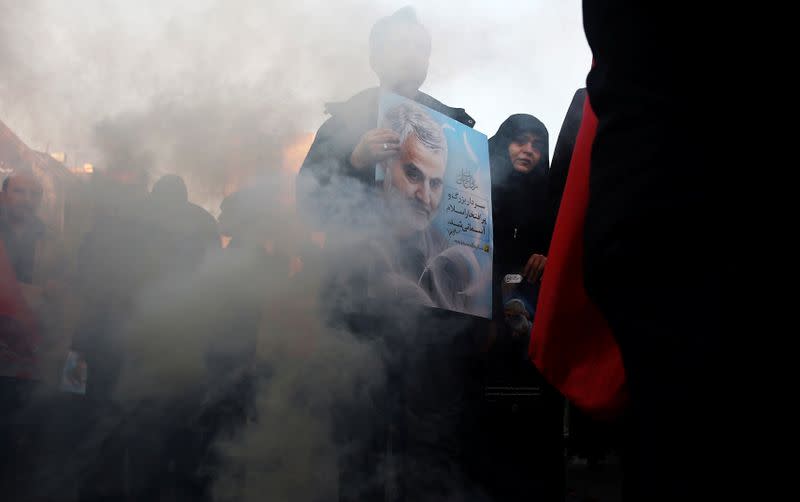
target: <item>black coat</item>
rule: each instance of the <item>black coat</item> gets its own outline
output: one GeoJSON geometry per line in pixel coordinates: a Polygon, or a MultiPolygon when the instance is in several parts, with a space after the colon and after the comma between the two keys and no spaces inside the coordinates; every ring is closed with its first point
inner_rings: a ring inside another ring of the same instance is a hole
{"type": "Polygon", "coordinates": [[[571,102],[561,127],[557,140],[549,172],[549,200],[551,221],[549,231],[552,234],[566,183],[573,152],[583,116],[583,109],[586,97],[586,88],[577,89],[571,102]]]}

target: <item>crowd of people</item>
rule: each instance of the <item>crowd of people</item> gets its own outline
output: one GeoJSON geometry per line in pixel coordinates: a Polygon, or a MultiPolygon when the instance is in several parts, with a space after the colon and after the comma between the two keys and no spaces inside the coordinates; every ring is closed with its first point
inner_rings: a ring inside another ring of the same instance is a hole
{"type": "MultiPolygon", "coordinates": [[[[690,192],[684,189],[665,160],[657,132],[674,125],[677,84],[659,66],[639,66],[643,50],[660,54],[660,30],[646,35],[602,2],[585,2],[586,31],[596,59],[585,88],[577,91],[559,133],[551,165],[549,131],[534,115],[520,112],[508,117],[489,141],[493,234],[492,316],[486,319],[465,315],[464,285],[443,279],[429,261],[444,245],[428,228],[441,201],[441,186],[448,153],[445,138],[409,105],[378,122],[378,101],[383,90],[395,93],[472,128],[476,121],[462,108],[452,108],[419,90],[427,76],[432,37],[409,7],[377,21],[369,37],[370,61],[380,85],[327,107],[330,117],[320,128],[297,177],[296,209],[275,204],[267,186],[256,184],[227,196],[218,219],[190,201],[183,178],[167,174],[151,185],[142,166],[113,165],[92,175],[92,217],[77,254],[66,252],[59,235],[36,216],[45,189],[32,171],[19,169],[5,177],[0,194],[0,397],[0,493],[8,501],[210,500],[220,459],[213,445],[258,419],[255,382],[273,371],[259,356],[259,335],[274,328],[303,339],[307,315],[375,350],[383,363],[381,381],[366,398],[335,403],[327,412],[337,450],[338,492],[325,499],[344,501],[564,501],[566,496],[565,409],[574,403],[573,416],[618,420],[629,500],[685,500],[708,489],[701,463],[683,455],[700,439],[687,406],[716,417],[709,395],[717,380],[716,338],[720,332],[722,268],[710,265],[725,234],[709,231],[702,165],[690,192]],[[170,378],[191,377],[178,395],[158,391],[171,386],[148,363],[170,352],[199,350],[200,372],[171,368],[170,378]],[[662,245],[664,233],[692,238],[703,264],[677,264],[662,245]],[[393,269],[420,280],[412,284],[388,276],[393,269]],[[291,299],[292,315],[281,312],[279,297],[291,299]],[[695,283],[689,290],[674,277],[690,274],[695,283]],[[589,312],[592,322],[563,321],[589,312]],[[388,174],[376,185],[376,165],[388,174]],[[389,227],[391,239],[375,236],[389,227]],[[631,42],[621,49],[614,36],[631,42]],[[679,296],[682,314],[672,312],[679,296]]],[[[652,10],[631,8],[637,19],[652,20],[652,10]]]]}

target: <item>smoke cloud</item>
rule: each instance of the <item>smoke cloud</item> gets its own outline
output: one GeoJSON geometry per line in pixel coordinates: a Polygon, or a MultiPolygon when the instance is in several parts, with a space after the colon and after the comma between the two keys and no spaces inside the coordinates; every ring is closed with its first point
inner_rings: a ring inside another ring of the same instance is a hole
{"type": "MultiPolygon", "coordinates": [[[[324,102],[342,100],[376,83],[368,64],[367,36],[374,21],[405,3],[361,0],[281,2],[258,0],[128,0],[65,2],[57,0],[0,0],[0,118],[36,149],[67,152],[70,166],[90,162],[101,168],[134,166],[146,169],[152,182],[164,173],[177,173],[186,179],[191,200],[216,214],[223,197],[248,182],[261,185],[264,204],[277,211],[269,217],[295,224],[268,202],[285,196],[281,180],[285,148],[323,122],[324,102]]],[[[448,338],[464,327],[433,319],[428,329],[416,334],[403,329],[420,325],[420,312],[406,305],[378,305],[384,324],[408,336],[404,341],[355,337],[347,324],[329,324],[330,310],[352,308],[346,283],[325,284],[314,263],[306,263],[307,272],[299,280],[247,253],[207,257],[192,276],[166,275],[150,282],[134,300],[128,322],[117,341],[127,357],[114,395],[125,420],[152,425],[155,439],[173,430],[175,416],[182,425],[193,426],[244,376],[253,384],[254,407],[245,423],[216,440],[213,449],[220,459],[210,467],[216,499],[317,501],[331,498],[337,489],[337,463],[346,443],[335,437],[336,409],[371,402],[386,389],[386,376],[397,363],[395,354],[415,352],[415,361],[450,346],[448,338]],[[241,328],[241,308],[249,305],[264,312],[256,327],[258,351],[250,366],[229,372],[208,361],[208,351],[239,356],[250,328],[241,328]]],[[[565,19],[548,32],[550,5],[525,10],[528,2],[511,2],[487,17],[484,2],[443,2],[441,6],[420,6],[419,16],[433,34],[434,50],[427,90],[450,105],[467,108],[489,136],[508,114],[546,109],[544,120],[554,136],[574,90],[581,85],[589,57],[580,43],[563,56],[571,63],[542,88],[555,93],[531,102],[537,88],[521,82],[553,61],[552,56],[528,60],[528,56],[545,53],[545,46],[529,51],[523,44],[531,36],[540,41],[567,31],[562,26],[577,21],[578,1],[565,19]],[[520,99],[497,111],[498,98],[516,92],[520,99]],[[525,20],[516,37],[500,36],[517,28],[511,20],[525,20]]],[[[341,206],[330,210],[341,215],[340,241],[332,245],[331,261],[344,272],[363,266],[363,257],[341,244],[376,223],[374,214],[351,220],[356,208],[369,206],[365,195],[346,184],[331,188],[340,192],[341,206]]],[[[95,432],[81,447],[81,459],[97,455],[106,436],[124,424],[115,423],[95,432]]],[[[449,377],[404,361],[417,369],[414,381],[423,386],[449,377]]],[[[82,462],[60,476],[82,476],[82,462]]],[[[447,397],[420,406],[440,405],[447,397]]],[[[569,33],[580,33],[579,22],[569,33]]]]}

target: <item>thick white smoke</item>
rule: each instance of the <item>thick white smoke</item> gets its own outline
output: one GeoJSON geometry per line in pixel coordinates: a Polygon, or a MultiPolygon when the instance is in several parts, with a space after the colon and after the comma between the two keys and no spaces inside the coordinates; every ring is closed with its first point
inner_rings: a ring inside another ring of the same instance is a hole
{"type": "MultiPolygon", "coordinates": [[[[147,169],[153,178],[170,171],[185,177],[192,200],[215,212],[232,170],[242,170],[261,180],[272,180],[282,161],[283,149],[299,134],[315,130],[323,119],[324,102],[344,99],[376,82],[368,63],[367,38],[372,23],[406,2],[353,0],[284,2],[257,0],[84,0],[76,3],[57,0],[0,0],[0,117],[34,148],[66,151],[74,163],[92,162],[101,167],[135,165],[147,169]]],[[[387,349],[383,343],[356,338],[345,329],[328,327],[324,315],[335,301],[347,304],[347,298],[326,296],[319,274],[308,273],[300,284],[280,273],[270,274],[260,291],[250,271],[259,268],[249,255],[229,261],[210,256],[191,278],[163,277],[149,285],[138,298],[121,343],[128,361],[115,394],[123,410],[132,415],[151,414],[154,420],[173,412],[177,404],[237,375],[213,375],[205,358],[209,348],[237,348],[236,299],[257,300],[267,311],[258,328],[258,353],[252,368],[256,384],[255,412],[251,422],[215,445],[223,461],[214,474],[216,496],[223,501],[244,485],[245,500],[315,501],[332,496],[336,489],[337,449],[330,410],[338,403],[365,403],[384,386],[387,349]]],[[[560,54],[559,37],[581,36],[577,0],[562,12],[550,3],[500,2],[492,16],[484,3],[445,2],[421,6],[418,14],[433,34],[434,51],[427,91],[451,106],[465,107],[489,136],[510,113],[527,112],[541,116],[554,135],[574,89],[580,86],[589,59],[584,48],[571,40],[563,58],[539,54],[560,54]],[[520,98],[499,110],[496,99],[510,94],[520,98]],[[538,88],[556,95],[533,99],[538,88]],[[549,31],[552,16],[561,20],[549,31]],[[567,71],[557,71],[564,59],[567,71]]],[[[401,305],[383,305],[381,313],[390,323],[410,322],[416,311],[401,305]]],[[[343,185],[340,211],[345,216],[366,203],[343,185]]],[[[264,199],[280,199],[279,184],[265,183],[264,199]]],[[[352,227],[370,222],[343,220],[340,237],[346,241],[352,227]]],[[[336,267],[358,269],[360,256],[351,255],[336,267]]],[[[419,337],[431,334],[410,333],[403,347],[415,347],[419,337]]],[[[84,453],[88,459],[102,438],[92,437],[84,453]]]]}

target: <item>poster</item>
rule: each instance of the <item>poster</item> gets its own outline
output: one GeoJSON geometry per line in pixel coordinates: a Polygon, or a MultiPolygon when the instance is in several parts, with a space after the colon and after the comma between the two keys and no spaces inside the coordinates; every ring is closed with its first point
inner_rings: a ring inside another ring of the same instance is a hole
{"type": "Polygon", "coordinates": [[[387,258],[386,270],[382,271],[384,284],[396,294],[438,308],[486,318],[491,318],[493,237],[490,169],[487,137],[471,128],[406,98],[387,93],[382,95],[379,107],[378,128],[394,131],[400,137],[397,153],[377,165],[376,184],[387,208],[386,241],[390,243],[381,250],[387,258]]]}

